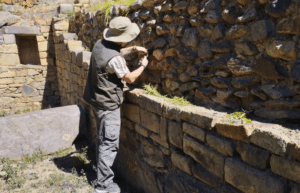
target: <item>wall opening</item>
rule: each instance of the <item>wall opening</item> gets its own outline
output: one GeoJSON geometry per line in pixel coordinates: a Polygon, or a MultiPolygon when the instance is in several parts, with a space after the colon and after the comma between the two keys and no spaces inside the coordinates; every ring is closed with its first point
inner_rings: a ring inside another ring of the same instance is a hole
{"type": "Polygon", "coordinates": [[[41,64],[39,54],[38,45],[36,35],[16,35],[16,42],[18,47],[18,51],[21,64],[34,64],[36,65],[41,64]]]}

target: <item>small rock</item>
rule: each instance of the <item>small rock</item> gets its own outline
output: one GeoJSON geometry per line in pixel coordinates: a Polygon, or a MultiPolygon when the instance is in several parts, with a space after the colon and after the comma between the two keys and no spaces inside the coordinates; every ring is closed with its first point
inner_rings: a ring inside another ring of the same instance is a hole
{"type": "Polygon", "coordinates": [[[238,76],[241,75],[251,74],[253,71],[252,72],[252,67],[248,64],[250,63],[244,62],[236,58],[231,58],[227,63],[228,68],[233,74],[238,76]]]}
{"type": "Polygon", "coordinates": [[[155,48],[161,48],[165,46],[166,44],[167,43],[165,38],[157,38],[159,39],[155,39],[152,43],[151,45],[155,48]]]}
{"type": "Polygon", "coordinates": [[[260,86],[261,90],[262,90],[269,96],[273,99],[277,99],[287,97],[293,96],[293,93],[288,89],[284,89],[278,88],[277,89],[275,85],[262,85],[264,86],[260,86]]]}
{"type": "Polygon", "coordinates": [[[259,88],[254,88],[251,90],[251,94],[255,95],[256,96],[265,101],[266,99],[267,101],[267,95],[259,88]]]}
{"type": "Polygon", "coordinates": [[[192,80],[199,82],[202,86],[207,86],[208,85],[210,81],[207,79],[199,77],[192,77],[192,80]]]}
{"type": "Polygon", "coordinates": [[[251,4],[253,0],[238,0],[238,1],[240,4],[246,6],[244,5],[248,5],[251,4]]]}
{"type": "Polygon", "coordinates": [[[259,82],[260,81],[255,78],[256,77],[249,76],[245,76],[243,77],[237,77],[233,78],[231,82],[232,86],[236,88],[237,89],[242,89],[249,86],[253,85],[259,82]]]}
{"type": "Polygon", "coordinates": [[[174,24],[173,22],[170,26],[170,31],[172,35],[176,35],[177,31],[179,27],[179,24],[174,22],[174,24]]]}
{"type": "Polygon", "coordinates": [[[165,14],[163,18],[163,21],[169,23],[173,22],[175,17],[175,16],[167,14],[165,14]]]}
{"type": "Polygon", "coordinates": [[[257,12],[255,8],[256,7],[253,7],[247,10],[246,11],[242,16],[238,17],[238,22],[244,23],[247,22],[254,20],[257,18],[257,12]]]}
{"type": "Polygon", "coordinates": [[[15,15],[14,15],[9,12],[0,11],[0,28],[5,25],[8,24],[6,25],[11,25],[15,23],[19,20],[19,17],[15,15]]]}
{"type": "Polygon", "coordinates": [[[156,31],[157,35],[164,35],[169,33],[169,31],[166,25],[164,24],[160,24],[156,26],[156,31]]]}
{"type": "Polygon", "coordinates": [[[154,50],[153,52],[153,56],[159,61],[163,59],[164,55],[163,54],[163,50],[159,49],[158,50],[154,50]]]}
{"type": "Polygon", "coordinates": [[[188,7],[188,3],[185,1],[180,1],[174,5],[173,10],[175,13],[180,12],[178,11],[184,10],[188,7]]]}
{"type": "Polygon", "coordinates": [[[219,8],[220,6],[221,8],[221,1],[219,0],[208,0],[205,4],[204,8],[200,10],[200,13],[206,13],[210,10],[219,8]]]}
{"type": "Polygon", "coordinates": [[[294,81],[300,82],[300,62],[298,61],[297,61],[293,63],[292,67],[290,73],[291,71],[291,77],[292,77],[294,81]]]}
{"type": "Polygon", "coordinates": [[[188,7],[188,12],[190,16],[191,14],[191,16],[195,14],[199,11],[197,6],[196,5],[192,5],[188,7]]]}
{"type": "Polygon", "coordinates": [[[220,13],[216,10],[210,10],[206,16],[205,18],[206,22],[211,23],[218,23],[220,21],[221,17],[220,13]]]}
{"type": "Polygon", "coordinates": [[[268,45],[266,49],[267,53],[270,57],[276,58],[280,58],[286,60],[291,61],[296,59],[296,53],[295,48],[296,45],[294,41],[284,41],[274,40],[268,45]]]}
{"type": "Polygon", "coordinates": [[[296,17],[284,18],[278,22],[277,27],[277,33],[290,34],[299,34],[300,32],[300,16],[294,16],[296,17]]]}
{"type": "Polygon", "coordinates": [[[246,35],[247,33],[247,26],[243,25],[239,25],[237,24],[233,26],[226,32],[226,37],[231,40],[234,39],[236,39],[246,35]]]}
{"type": "Polygon", "coordinates": [[[214,74],[217,76],[220,76],[225,78],[230,76],[230,73],[227,71],[218,71],[214,74]]]}
{"type": "Polygon", "coordinates": [[[177,56],[183,59],[187,62],[192,62],[198,57],[197,53],[196,53],[192,50],[184,46],[179,46],[178,44],[175,48],[175,50],[177,54],[177,56]]]}
{"type": "Polygon", "coordinates": [[[188,72],[184,72],[180,74],[179,79],[182,83],[190,82],[192,79],[191,80],[191,76],[188,72]]]}
{"type": "Polygon", "coordinates": [[[262,77],[268,79],[275,79],[282,78],[282,77],[279,70],[278,66],[275,61],[272,60],[268,58],[260,58],[256,60],[256,61],[253,65],[253,71],[260,75],[262,77]]]}
{"type": "Polygon", "coordinates": [[[213,44],[212,48],[210,49],[215,52],[222,53],[230,52],[233,48],[233,47],[230,42],[226,41],[223,41],[213,44]]]}
{"type": "Polygon", "coordinates": [[[269,20],[264,19],[262,20],[257,21],[253,24],[252,25],[250,29],[250,36],[252,40],[253,41],[255,42],[266,38],[269,37],[271,37],[274,33],[273,25],[271,21],[269,20]]]}
{"type": "Polygon", "coordinates": [[[238,91],[234,93],[234,95],[241,98],[245,98],[249,97],[250,93],[247,91],[238,91]]]}
{"type": "Polygon", "coordinates": [[[134,22],[139,18],[139,11],[135,11],[130,15],[130,19],[133,23],[134,22]]]}
{"type": "Polygon", "coordinates": [[[213,29],[212,26],[211,26],[207,24],[204,25],[198,28],[198,32],[200,37],[209,37],[212,33],[213,29]]]}
{"type": "Polygon", "coordinates": [[[208,59],[212,57],[213,56],[211,48],[211,43],[208,41],[201,41],[201,42],[198,48],[198,57],[202,59],[208,59]]]}
{"type": "Polygon", "coordinates": [[[192,76],[197,76],[199,67],[198,65],[191,65],[193,66],[189,66],[187,69],[187,73],[189,73],[191,77],[192,76]]]}
{"type": "Polygon", "coordinates": [[[225,8],[222,13],[222,17],[227,23],[231,24],[235,24],[237,21],[237,15],[235,6],[232,6],[225,8]]]}
{"type": "Polygon", "coordinates": [[[237,54],[241,54],[249,56],[256,55],[258,52],[258,48],[257,50],[256,46],[249,42],[243,42],[241,43],[237,43],[235,46],[235,50],[237,54]]]}
{"type": "Polygon", "coordinates": [[[203,20],[198,18],[199,17],[194,16],[190,18],[190,24],[194,27],[199,27],[203,25],[204,23],[204,21],[203,20]]]}
{"type": "Polygon", "coordinates": [[[171,46],[175,46],[179,44],[180,42],[179,38],[177,38],[173,36],[169,37],[169,45],[171,46]]]}
{"type": "Polygon", "coordinates": [[[228,54],[226,55],[221,57],[214,61],[213,60],[213,64],[212,64],[214,69],[223,69],[227,68],[227,64],[228,62],[231,58],[235,58],[237,56],[234,54],[228,54]]]}
{"type": "Polygon", "coordinates": [[[224,78],[220,77],[215,77],[211,79],[211,84],[217,87],[218,88],[228,88],[230,87],[230,83],[229,79],[224,78]]]}
{"type": "Polygon", "coordinates": [[[187,30],[186,28],[184,35],[182,39],[182,42],[187,46],[196,47],[198,44],[199,39],[197,35],[198,32],[197,31],[195,28],[188,28],[187,30]]]}
{"type": "Polygon", "coordinates": [[[224,37],[225,35],[225,28],[223,24],[219,23],[218,23],[214,29],[212,33],[212,38],[215,42],[216,41],[224,37]]]}
{"type": "Polygon", "coordinates": [[[143,10],[139,13],[139,17],[144,20],[146,20],[150,18],[152,14],[152,11],[149,9],[145,9],[143,10]]]}
{"type": "Polygon", "coordinates": [[[286,10],[288,9],[291,4],[292,0],[273,0],[266,6],[266,10],[265,8],[266,13],[267,13],[273,17],[278,18],[284,15],[286,10]]]}
{"type": "Polygon", "coordinates": [[[224,89],[222,90],[217,90],[217,94],[216,95],[219,100],[223,100],[224,101],[228,99],[232,94],[234,91],[233,89],[224,89]]]}
{"type": "Polygon", "coordinates": [[[172,11],[172,4],[171,3],[167,3],[163,5],[161,9],[161,12],[167,12],[172,11]]]}
{"type": "Polygon", "coordinates": [[[190,82],[188,83],[182,84],[179,88],[180,91],[182,92],[186,92],[194,89],[200,86],[198,82],[190,82]]]}
{"type": "Polygon", "coordinates": [[[137,10],[141,8],[143,3],[141,0],[138,0],[134,2],[130,5],[130,9],[133,10],[137,10]]]}

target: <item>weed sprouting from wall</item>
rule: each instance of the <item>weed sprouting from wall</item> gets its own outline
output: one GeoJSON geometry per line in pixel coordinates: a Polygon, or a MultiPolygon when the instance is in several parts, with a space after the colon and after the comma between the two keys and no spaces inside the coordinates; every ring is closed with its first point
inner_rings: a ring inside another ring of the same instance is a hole
{"type": "Polygon", "coordinates": [[[113,0],[115,1],[110,1],[104,2],[102,3],[91,7],[91,9],[95,11],[95,10],[100,9],[101,9],[104,14],[107,19],[110,15],[110,8],[115,5],[128,5],[128,6],[132,4],[132,3],[136,1],[134,0],[113,0]]]}

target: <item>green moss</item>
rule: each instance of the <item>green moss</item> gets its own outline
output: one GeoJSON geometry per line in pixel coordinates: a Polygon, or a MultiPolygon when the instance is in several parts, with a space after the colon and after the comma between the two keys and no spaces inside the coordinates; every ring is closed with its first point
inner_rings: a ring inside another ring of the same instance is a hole
{"type": "Polygon", "coordinates": [[[72,11],[67,13],[67,18],[70,22],[70,20],[74,20],[75,16],[75,11],[74,10],[72,11]]]}
{"type": "Polygon", "coordinates": [[[159,97],[165,98],[167,97],[162,95],[157,91],[156,87],[150,85],[150,84],[146,84],[143,86],[146,91],[147,94],[159,97]]]}
{"type": "MultiPolygon", "coordinates": [[[[241,120],[245,123],[247,124],[251,124],[252,122],[252,120],[245,117],[246,115],[246,113],[240,112],[236,112],[232,113],[228,115],[227,114],[227,118],[232,119],[241,120]]],[[[236,122],[232,121],[229,123],[234,122],[234,123],[236,122]]]]}
{"type": "Polygon", "coordinates": [[[177,96],[174,97],[170,99],[169,98],[169,102],[172,102],[170,103],[183,106],[187,106],[190,105],[195,106],[188,101],[182,97],[175,97],[177,96]]]}

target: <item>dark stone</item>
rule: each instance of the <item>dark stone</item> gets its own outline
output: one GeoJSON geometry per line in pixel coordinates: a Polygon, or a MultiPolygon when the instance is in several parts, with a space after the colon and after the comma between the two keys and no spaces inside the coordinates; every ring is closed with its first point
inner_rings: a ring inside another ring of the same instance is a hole
{"type": "Polygon", "coordinates": [[[133,23],[134,22],[139,18],[139,11],[135,11],[130,15],[130,19],[133,23]]]}
{"type": "Polygon", "coordinates": [[[215,74],[216,76],[220,76],[225,78],[230,76],[232,74],[226,70],[222,71],[217,71],[215,74]]]}
{"type": "Polygon", "coordinates": [[[263,101],[259,100],[254,100],[254,101],[250,103],[250,107],[254,109],[258,109],[262,107],[263,103],[263,101]]]}
{"type": "Polygon", "coordinates": [[[204,8],[201,10],[199,11],[202,13],[206,13],[210,10],[217,9],[221,7],[221,1],[219,0],[208,0],[205,4],[204,8]]]}
{"type": "Polygon", "coordinates": [[[157,35],[164,35],[169,33],[169,31],[166,25],[166,24],[163,23],[163,24],[156,25],[156,31],[157,35]]]}
{"type": "Polygon", "coordinates": [[[262,77],[268,79],[276,79],[284,77],[280,74],[280,70],[277,63],[274,61],[268,58],[260,58],[256,60],[256,61],[253,65],[253,71],[255,72],[262,77]]]}
{"type": "Polygon", "coordinates": [[[251,94],[255,95],[256,96],[265,101],[266,99],[267,101],[267,95],[259,88],[254,88],[251,90],[251,94]]]}
{"type": "Polygon", "coordinates": [[[27,96],[32,96],[34,93],[35,89],[28,85],[24,84],[22,87],[22,92],[27,96]]]}
{"type": "Polygon", "coordinates": [[[225,8],[222,13],[222,17],[227,23],[231,24],[235,24],[237,21],[237,14],[235,6],[232,6],[225,8]]]}
{"type": "Polygon", "coordinates": [[[249,86],[253,85],[259,82],[260,81],[255,78],[256,77],[249,76],[245,76],[243,77],[237,77],[232,79],[231,84],[237,89],[242,89],[249,86]]]}
{"type": "Polygon", "coordinates": [[[155,39],[152,43],[151,45],[155,48],[161,48],[165,46],[167,42],[165,38],[157,38],[159,39],[155,39]]]}
{"type": "Polygon", "coordinates": [[[184,46],[179,46],[179,45],[175,47],[175,51],[176,51],[178,57],[182,58],[187,62],[192,62],[198,57],[197,53],[196,53],[188,48],[184,46]]]}
{"type": "Polygon", "coordinates": [[[237,43],[235,46],[235,50],[237,54],[241,54],[251,56],[256,55],[258,52],[258,48],[257,50],[256,46],[249,42],[243,42],[241,43],[237,43]]]}
{"type": "Polygon", "coordinates": [[[203,25],[204,23],[205,22],[201,19],[195,16],[192,16],[190,19],[190,24],[194,27],[199,27],[203,25]]]}
{"type": "Polygon", "coordinates": [[[238,0],[238,1],[240,4],[245,6],[246,5],[250,5],[248,4],[252,3],[253,0],[238,0]]]}
{"type": "Polygon", "coordinates": [[[192,79],[191,80],[191,76],[188,72],[184,72],[180,74],[179,79],[182,83],[190,82],[192,79]]]}
{"type": "Polygon", "coordinates": [[[197,30],[194,28],[188,28],[187,30],[186,28],[184,35],[182,39],[182,42],[187,46],[196,47],[198,44],[199,39],[197,34],[197,30]]]}
{"type": "Polygon", "coordinates": [[[245,62],[247,61],[242,61],[239,59],[235,58],[231,58],[227,63],[228,69],[235,75],[239,75],[237,76],[242,75],[251,74],[252,72],[252,68],[249,63],[245,62]]]}
{"type": "Polygon", "coordinates": [[[298,61],[297,61],[293,63],[292,67],[290,73],[291,71],[291,77],[292,77],[294,81],[300,82],[300,62],[298,61]]]}
{"type": "Polygon", "coordinates": [[[211,49],[211,43],[208,41],[201,41],[201,42],[198,48],[198,57],[202,59],[208,59],[212,57],[213,55],[211,49]]]}
{"type": "Polygon", "coordinates": [[[231,43],[225,40],[226,41],[223,41],[213,44],[211,50],[215,52],[222,53],[227,53],[233,50],[233,47],[231,43]]]}
{"type": "Polygon", "coordinates": [[[278,22],[276,30],[277,30],[277,33],[290,34],[299,34],[300,32],[300,16],[296,16],[294,17],[284,18],[278,22]]]}
{"type": "Polygon", "coordinates": [[[211,25],[207,24],[204,25],[198,28],[198,33],[200,37],[209,37],[212,33],[213,29],[211,25]]]}
{"type": "Polygon", "coordinates": [[[202,86],[207,86],[208,85],[210,81],[207,79],[199,77],[192,77],[192,80],[195,81],[199,82],[202,86]]]}
{"type": "Polygon", "coordinates": [[[177,80],[178,78],[178,74],[175,70],[173,71],[167,72],[164,74],[163,75],[164,78],[173,80],[177,80]]]}
{"type": "Polygon", "coordinates": [[[219,39],[224,37],[225,35],[225,28],[223,24],[219,23],[218,23],[215,27],[212,33],[212,36],[211,36],[214,41],[220,40],[219,39]]]}
{"type": "Polygon", "coordinates": [[[173,10],[175,13],[179,12],[179,11],[187,9],[188,5],[189,4],[185,1],[180,1],[174,5],[173,10]]]}
{"type": "Polygon", "coordinates": [[[296,43],[293,41],[284,41],[274,40],[268,45],[266,49],[267,53],[270,57],[276,58],[280,58],[289,61],[295,60],[297,56],[296,55],[296,43]]]}
{"type": "Polygon", "coordinates": [[[264,85],[259,87],[269,96],[273,99],[277,99],[287,97],[293,96],[293,93],[288,89],[284,89],[278,88],[277,89],[275,85],[264,85]]]}
{"type": "Polygon", "coordinates": [[[198,82],[190,82],[188,83],[182,84],[179,88],[180,91],[182,92],[186,92],[194,89],[200,86],[198,82]]]}
{"type": "Polygon", "coordinates": [[[231,88],[229,89],[225,89],[217,90],[217,94],[216,95],[219,100],[226,100],[233,94],[234,90],[231,88]]]}
{"type": "Polygon", "coordinates": [[[211,97],[206,96],[197,89],[195,91],[194,97],[194,101],[197,102],[201,102],[210,103],[213,101],[209,98],[211,97]]]}
{"type": "Polygon", "coordinates": [[[273,25],[271,21],[268,19],[265,19],[257,21],[253,24],[252,25],[250,29],[250,36],[252,40],[253,41],[255,42],[272,36],[274,33],[273,25]]]}
{"type": "Polygon", "coordinates": [[[254,113],[256,116],[268,119],[299,119],[300,117],[300,112],[297,110],[275,110],[263,108],[261,108],[256,110],[255,109],[254,113]]]}
{"type": "Polygon", "coordinates": [[[174,24],[173,22],[170,26],[170,31],[172,35],[176,35],[177,31],[179,27],[179,24],[174,22],[174,24]]]}
{"type": "Polygon", "coordinates": [[[247,91],[238,91],[233,94],[236,96],[242,98],[248,98],[250,95],[251,94],[247,91]]]}
{"type": "Polygon", "coordinates": [[[163,21],[169,23],[170,23],[174,21],[174,17],[176,16],[167,14],[165,16],[164,14],[163,21]]]}
{"type": "Polygon", "coordinates": [[[206,16],[205,18],[206,22],[211,23],[218,23],[220,21],[221,17],[220,13],[216,10],[210,10],[206,16]]]}
{"type": "Polygon", "coordinates": [[[245,36],[247,33],[247,26],[243,25],[241,25],[235,24],[237,25],[233,25],[226,33],[226,37],[231,40],[234,39],[235,39],[245,36]]]}
{"type": "Polygon", "coordinates": [[[143,158],[148,164],[154,167],[164,167],[165,163],[164,159],[164,155],[163,154],[159,148],[151,144],[145,140],[142,141],[141,151],[143,158]]]}
{"type": "Polygon", "coordinates": [[[149,9],[145,9],[143,10],[139,13],[139,17],[144,20],[146,20],[150,18],[152,14],[152,11],[149,9]]]}
{"type": "Polygon", "coordinates": [[[142,39],[143,43],[153,42],[152,41],[158,36],[156,36],[156,32],[155,32],[152,30],[151,32],[147,31],[143,33],[140,34],[140,38],[142,39]]]}
{"type": "Polygon", "coordinates": [[[273,100],[267,101],[263,103],[264,106],[268,108],[285,109],[289,109],[293,108],[298,107],[300,106],[300,101],[295,100],[297,99],[292,99],[288,98],[287,99],[273,100]]]}
{"type": "Polygon", "coordinates": [[[230,80],[225,78],[219,77],[213,77],[215,78],[211,78],[211,84],[217,87],[218,88],[229,88],[230,86],[230,80]]]}
{"type": "Polygon", "coordinates": [[[190,16],[191,14],[191,16],[195,14],[199,11],[198,7],[195,5],[190,5],[188,8],[188,12],[190,16]]]}
{"type": "Polygon", "coordinates": [[[221,183],[222,182],[221,179],[212,174],[205,169],[201,166],[198,164],[194,164],[192,168],[192,171],[193,175],[201,181],[205,183],[214,188],[217,188],[221,183]]]}
{"type": "Polygon", "coordinates": [[[183,26],[180,25],[177,30],[176,35],[178,37],[183,37],[185,30],[187,27],[188,26],[181,25],[183,26]]]}
{"type": "Polygon", "coordinates": [[[167,12],[172,11],[172,3],[167,3],[163,5],[161,9],[161,12],[167,12]]]}
{"type": "Polygon", "coordinates": [[[173,36],[170,36],[169,39],[169,45],[173,47],[174,46],[178,45],[180,42],[181,41],[177,38],[173,36]]]}
{"type": "Polygon", "coordinates": [[[266,12],[267,13],[273,17],[278,18],[284,15],[286,11],[289,7],[292,1],[293,0],[274,0],[268,3],[270,4],[267,5],[265,10],[266,12]]]}
{"type": "Polygon", "coordinates": [[[184,62],[186,61],[180,60],[175,60],[173,65],[176,70],[180,73],[184,71],[186,69],[187,65],[188,64],[184,62]]]}
{"type": "Polygon", "coordinates": [[[216,93],[216,89],[214,87],[208,86],[210,87],[201,87],[197,88],[198,91],[205,95],[210,95],[216,93]]]}
{"type": "Polygon", "coordinates": [[[143,7],[148,8],[153,8],[153,7],[157,2],[157,0],[144,0],[143,3],[143,7]]]}
{"type": "Polygon", "coordinates": [[[130,9],[133,10],[137,10],[141,8],[143,3],[141,0],[138,0],[134,2],[130,5],[130,9]]]}
{"type": "Polygon", "coordinates": [[[146,30],[149,34],[150,28],[152,32],[152,28],[151,28],[148,26],[147,26],[146,22],[138,22],[137,24],[139,28],[141,33],[145,32],[146,30]]]}
{"type": "Polygon", "coordinates": [[[229,60],[236,57],[236,55],[234,54],[228,54],[219,58],[213,62],[212,67],[215,69],[225,69],[227,68],[227,64],[229,60]]]}
{"type": "Polygon", "coordinates": [[[193,65],[188,67],[186,72],[190,74],[190,76],[197,76],[199,67],[198,65],[193,65]]]}
{"type": "Polygon", "coordinates": [[[257,19],[257,12],[255,8],[256,7],[253,7],[249,9],[245,11],[245,12],[242,16],[238,17],[238,22],[244,23],[257,19]]]}

